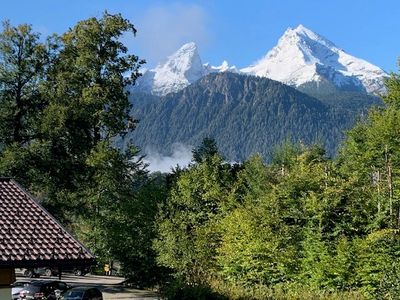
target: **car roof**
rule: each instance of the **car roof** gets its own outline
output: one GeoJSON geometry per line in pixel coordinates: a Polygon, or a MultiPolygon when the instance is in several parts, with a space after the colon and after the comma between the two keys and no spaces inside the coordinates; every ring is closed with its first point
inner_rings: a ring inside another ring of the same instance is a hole
{"type": "Polygon", "coordinates": [[[90,289],[94,289],[99,290],[97,287],[89,286],[75,286],[71,288],[68,291],[72,290],[77,291],[81,291],[79,290],[85,291],[90,289]]]}
{"type": "Polygon", "coordinates": [[[18,280],[13,283],[13,284],[24,283],[31,283],[31,280],[18,280]]]}
{"type": "Polygon", "coordinates": [[[35,285],[41,285],[51,283],[57,283],[62,281],[50,280],[33,280],[35,281],[31,281],[30,284],[35,285]]]}

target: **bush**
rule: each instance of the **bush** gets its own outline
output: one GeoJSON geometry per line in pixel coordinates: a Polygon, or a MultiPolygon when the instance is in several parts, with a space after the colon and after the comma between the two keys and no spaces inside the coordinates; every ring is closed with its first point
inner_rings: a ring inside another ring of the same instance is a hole
{"type": "Polygon", "coordinates": [[[356,291],[345,291],[329,292],[325,290],[311,290],[309,286],[305,286],[294,283],[284,283],[276,285],[273,287],[259,284],[246,287],[247,286],[219,281],[215,281],[212,285],[213,289],[217,291],[220,295],[224,295],[227,299],[238,300],[284,300],[294,299],[299,300],[356,300],[365,299],[363,295],[356,291]]]}
{"type": "Polygon", "coordinates": [[[194,284],[196,285],[191,285],[184,283],[181,279],[176,279],[164,287],[161,291],[162,298],[168,299],[191,300],[195,299],[202,300],[224,300],[228,298],[217,293],[213,291],[211,287],[206,285],[194,284]]]}
{"type": "Polygon", "coordinates": [[[400,236],[396,230],[384,229],[370,234],[365,238],[357,241],[358,260],[356,273],[358,282],[360,289],[366,297],[373,299],[397,299],[400,291],[400,282],[399,278],[400,274],[400,236]]]}

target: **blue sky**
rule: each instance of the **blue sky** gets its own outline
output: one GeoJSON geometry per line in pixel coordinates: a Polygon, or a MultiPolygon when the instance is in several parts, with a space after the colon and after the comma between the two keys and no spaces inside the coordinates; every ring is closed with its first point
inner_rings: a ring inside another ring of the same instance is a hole
{"type": "Polygon", "coordinates": [[[149,68],[180,47],[185,42],[193,41],[197,43],[203,62],[209,62],[214,65],[218,65],[225,59],[231,64],[241,67],[247,66],[259,59],[276,44],[278,39],[288,27],[294,27],[301,24],[329,39],[350,54],[364,59],[388,71],[398,71],[397,61],[400,56],[400,40],[398,32],[400,28],[400,0],[307,0],[300,1],[288,0],[249,0],[245,1],[211,0],[162,1],[140,0],[35,0],[3,1],[0,12],[0,19],[9,19],[13,24],[30,23],[38,31],[45,35],[55,32],[62,33],[78,21],[93,16],[99,17],[106,8],[111,13],[119,12],[134,23],[138,31],[137,37],[128,36],[124,38],[132,52],[147,60],[149,68]]]}

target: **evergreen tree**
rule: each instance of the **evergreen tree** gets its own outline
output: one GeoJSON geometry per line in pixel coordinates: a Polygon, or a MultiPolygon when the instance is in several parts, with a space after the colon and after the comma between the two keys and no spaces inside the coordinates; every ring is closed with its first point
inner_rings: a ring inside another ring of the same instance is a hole
{"type": "Polygon", "coordinates": [[[399,260],[400,240],[397,232],[389,229],[375,231],[364,238],[355,240],[357,257],[356,261],[355,276],[360,288],[367,297],[375,299],[397,299],[400,286],[398,278],[399,272],[399,260]]]}
{"type": "Polygon", "coordinates": [[[193,160],[193,161],[197,163],[201,163],[204,160],[212,158],[214,155],[218,154],[218,149],[216,141],[214,139],[206,137],[202,141],[200,145],[196,148],[192,150],[193,160]]]}
{"type": "Polygon", "coordinates": [[[359,215],[364,217],[364,223],[369,223],[369,230],[385,228],[389,227],[394,228],[399,228],[400,224],[400,190],[398,189],[400,181],[400,143],[398,138],[399,134],[400,118],[399,101],[400,80],[398,75],[393,74],[387,81],[388,93],[383,99],[387,107],[371,110],[366,120],[356,125],[349,133],[344,147],[341,152],[340,161],[340,166],[344,175],[345,173],[349,180],[353,182],[353,195],[360,195],[359,199],[362,201],[361,208],[364,212],[360,211],[359,215]],[[373,222],[369,221],[373,218],[373,222]]]}

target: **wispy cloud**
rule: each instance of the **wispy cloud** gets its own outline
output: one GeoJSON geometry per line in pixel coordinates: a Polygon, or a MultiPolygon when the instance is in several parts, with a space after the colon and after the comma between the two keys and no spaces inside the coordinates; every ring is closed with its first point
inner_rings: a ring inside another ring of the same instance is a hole
{"type": "Polygon", "coordinates": [[[191,148],[186,146],[182,144],[175,144],[173,147],[173,151],[172,155],[168,156],[164,156],[159,153],[152,150],[148,148],[145,150],[146,156],[144,162],[149,164],[148,169],[152,172],[160,171],[165,173],[170,172],[172,168],[174,168],[178,165],[181,167],[185,167],[191,162],[192,156],[191,148]]]}
{"type": "Polygon", "coordinates": [[[140,16],[134,20],[135,26],[138,31],[135,41],[135,47],[140,50],[141,57],[147,60],[149,65],[152,66],[163,60],[166,57],[174,52],[185,43],[193,41],[197,43],[201,49],[209,39],[209,32],[207,28],[207,16],[203,8],[197,5],[191,4],[175,3],[161,4],[153,6],[146,11],[142,12],[140,16]]]}

